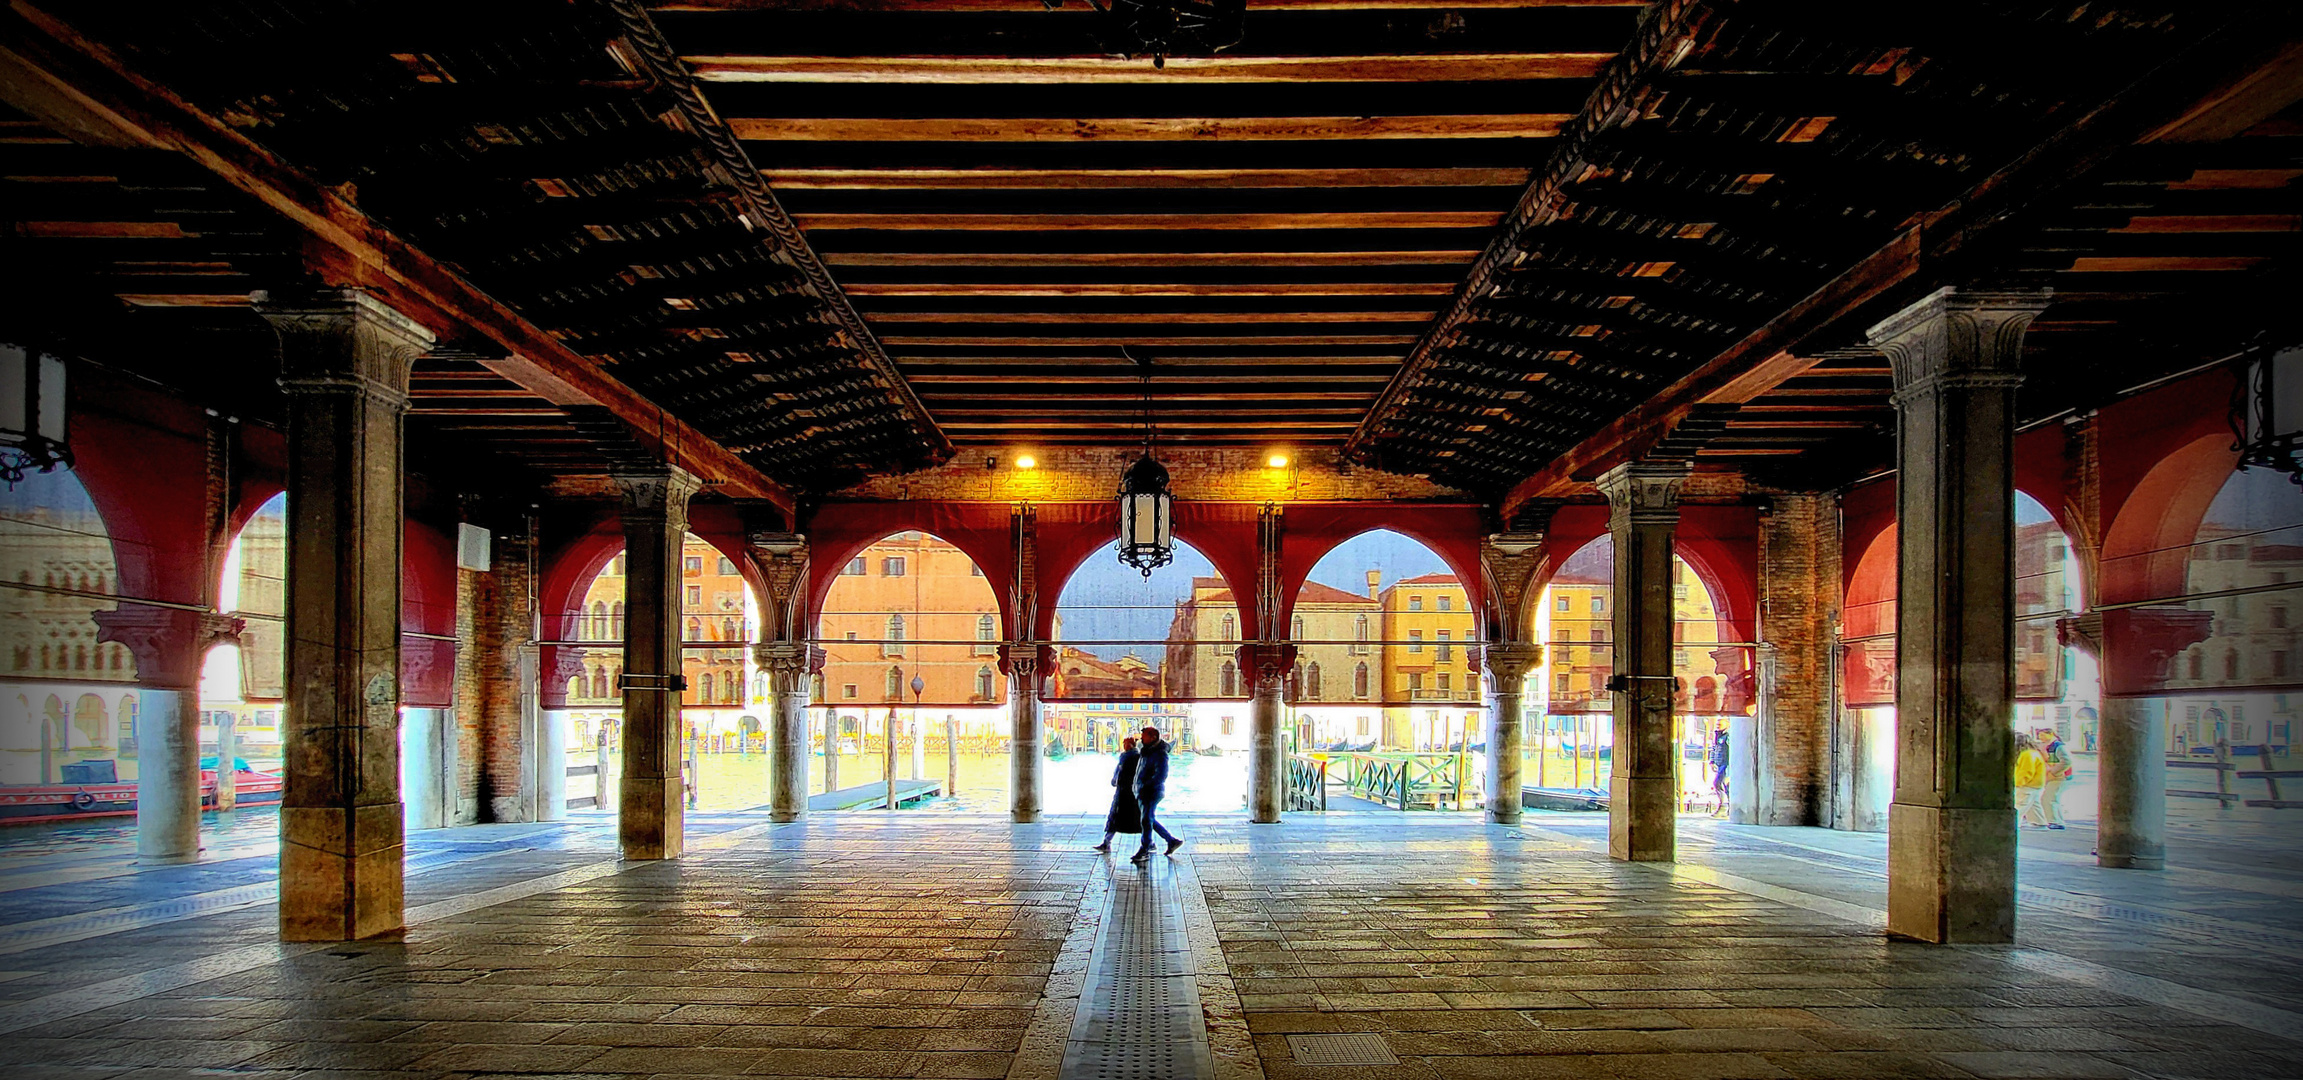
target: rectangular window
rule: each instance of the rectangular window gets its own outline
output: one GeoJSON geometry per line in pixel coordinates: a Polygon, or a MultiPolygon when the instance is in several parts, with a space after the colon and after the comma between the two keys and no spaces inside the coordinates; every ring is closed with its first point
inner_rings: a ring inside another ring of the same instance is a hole
{"type": "Polygon", "coordinates": [[[843,684],[842,689],[842,697],[846,699],[853,699],[858,697],[858,688],[857,684],[843,684]]]}
{"type": "Polygon", "coordinates": [[[1606,609],[1606,597],[1601,595],[1593,595],[1590,601],[1590,609],[1592,613],[1603,613],[1606,609]]]}
{"type": "Polygon", "coordinates": [[[846,631],[844,636],[846,641],[854,641],[858,640],[858,631],[846,631]]]}
{"type": "Polygon", "coordinates": [[[1356,734],[1360,736],[1367,736],[1370,732],[1370,718],[1366,716],[1360,716],[1356,718],[1356,734]]]}
{"type": "Polygon", "coordinates": [[[1422,630],[1409,630],[1410,642],[1407,652],[1418,654],[1423,653],[1422,630]]]}
{"type": "Polygon", "coordinates": [[[858,556],[849,561],[841,573],[846,576],[863,576],[866,572],[866,561],[864,557],[858,556]]]}
{"type": "Polygon", "coordinates": [[[702,610],[703,606],[701,586],[687,586],[685,592],[685,608],[689,610],[702,610]]]}
{"type": "Polygon", "coordinates": [[[1556,692],[1563,695],[1570,692],[1570,675],[1566,673],[1559,673],[1556,677],[1556,692]]]}
{"type": "Polygon", "coordinates": [[[701,573],[703,568],[703,559],[699,556],[688,556],[683,558],[682,563],[684,573],[688,575],[696,575],[701,573]]]}
{"type": "Polygon", "coordinates": [[[2288,608],[2283,605],[2273,605],[2268,608],[2270,625],[2274,628],[2286,628],[2288,624],[2288,608]]]}
{"type": "Polygon", "coordinates": [[[1451,630],[1438,630],[1437,635],[1439,642],[1436,648],[1436,659],[1441,662],[1449,662],[1452,658],[1452,648],[1450,644],[1451,630]]]}
{"type": "Polygon", "coordinates": [[[735,565],[727,556],[721,555],[718,560],[718,573],[722,576],[734,576],[737,572],[735,565]]]}
{"type": "Polygon", "coordinates": [[[1571,597],[1564,595],[1556,597],[1555,606],[1555,610],[1559,612],[1569,612],[1571,609],[1571,597]]]}
{"type": "Polygon", "coordinates": [[[1465,686],[1467,694],[1474,699],[1480,695],[1480,676],[1474,673],[1468,675],[1465,686]]]}
{"type": "Polygon", "coordinates": [[[1408,679],[1408,689],[1412,692],[1417,692],[1423,690],[1423,676],[1419,673],[1409,673],[1407,677],[1408,679]]]}
{"type": "Polygon", "coordinates": [[[896,577],[906,576],[906,561],[904,557],[885,557],[883,561],[883,576],[896,577]]]}
{"type": "Polygon", "coordinates": [[[1408,610],[1412,612],[1419,612],[1423,610],[1423,597],[1410,595],[1409,600],[1408,610]]]}
{"type": "Polygon", "coordinates": [[[1437,678],[1437,689],[1442,692],[1448,692],[1451,688],[1451,675],[1447,673],[1440,673],[1437,678]]]}
{"type": "Polygon", "coordinates": [[[1446,612],[1452,610],[1452,597],[1443,595],[1437,598],[1438,611],[1446,612]]]}

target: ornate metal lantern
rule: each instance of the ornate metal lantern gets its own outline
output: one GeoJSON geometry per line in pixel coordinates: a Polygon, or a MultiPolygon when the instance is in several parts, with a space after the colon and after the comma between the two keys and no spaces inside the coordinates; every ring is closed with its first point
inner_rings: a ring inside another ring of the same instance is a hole
{"type": "MultiPolygon", "coordinates": [[[[1169,472],[1153,458],[1155,432],[1150,391],[1151,366],[1148,360],[1136,360],[1142,381],[1144,420],[1144,447],[1142,456],[1125,472],[1118,491],[1120,524],[1118,556],[1121,563],[1140,569],[1147,580],[1154,569],[1171,563],[1173,556],[1172,513],[1173,498],[1169,488],[1169,472]]],[[[1122,356],[1135,361],[1122,347],[1122,356]]]]}
{"type": "Polygon", "coordinates": [[[60,466],[69,467],[74,461],[66,439],[66,364],[61,357],[19,345],[0,343],[0,480],[12,487],[31,472],[49,472],[60,466]]]}
{"type": "Polygon", "coordinates": [[[2303,346],[2260,346],[2249,351],[2240,367],[2240,384],[2234,396],[2232,424],[2242,467],[2267,467],[2287,474],[2291,481],[2303,486],[2303,346]]]}
{"type": "Polygon", "coordinates": [[[1125,473],[1118,492],[1121,528],[1118,556],[1122,563],[1140,569],[1147,579],[1154,568],[1169,564],[1173,559],[1172,504],[1168,471],[1147,452],[1125,473]]]}

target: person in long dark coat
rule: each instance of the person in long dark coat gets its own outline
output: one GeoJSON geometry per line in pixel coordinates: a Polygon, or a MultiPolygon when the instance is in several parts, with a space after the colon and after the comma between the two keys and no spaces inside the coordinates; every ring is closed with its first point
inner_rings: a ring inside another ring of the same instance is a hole
{"type": "Polygon", "coordinates": [[[1163,740],[1157,728],[1147,726],[1142,731],[1134,788],[1136,797],[1141,809],[1142,843],[1132,861],[1143,862],[1151,857],[1152,838],[1155,833],[1166,841],[1166,854],[1171,854],[1184,843],[1167,830],[1156,820],[1156,805],[1164,795],[1164,787],[1169,771],[1169,744],[1163,740]]]}
{"type": "Polygon", "coordinates": [[[1142,831],[1140,812],[1134,788],[1134,779],[1140,758],[1136,737],[1128,736],[1123,739],[1123,747],[1112,781],[1115,791],[1107,817],[1103,841],[1092,850],[1108,853],[1114,834],[1134,834],[1142,831]]]}

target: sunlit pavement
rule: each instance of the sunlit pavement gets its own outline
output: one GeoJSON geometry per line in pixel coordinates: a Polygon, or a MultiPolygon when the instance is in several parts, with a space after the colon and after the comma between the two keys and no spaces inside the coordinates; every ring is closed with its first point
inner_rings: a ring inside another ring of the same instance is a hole
{"type": "MultiPolygon", "coordinates": [[[[2093,868],[2087,828],[2024,834],[2020,938],[2014,947],[1931,948],[1883,939],[1884,836],[1682,820],[1682,863],[1635,867],[1605,860],[1603,815],[1534,814],[1519,828],[1482,825],[1474,815],[1391,812],[1294,816],[1280,826],[1246,826],[1236,814],[1181,814],[1177,879],[1208,942],[1199,993],[1216,1075],[1332,1077],[1633,1076],[2303,1076],[2301,867],[2282,819],[2257,814],[2183,823],[2166,873],[2093,868]],[[1297,1066],[1287,1035],[1377,1032],[1402,1064],[1375,1068],[1297,1066]]],[[[345,1069],[398,1077],[513,1071],[601,1075],[1056,1076],[1107,874],[1132,872],[1123,858],[1094,855],[1101,817],[1078,815],[1017,827],[994,815],[855,812],[772,826],[761,815],[700,813],[689,820],[690,854],[674,863],[620,862],[610,815],[410,834],[407,940],[331,947],[278,945],[273,935],[273,855],[261,811],[242,811],[193,867],[135,868],[120,837],[78,826],[62,839],[0,838],[0,1032],[0,1066],[17,1076],[179,1075],[196,1068],[281,1076],[345,1069]]]]}

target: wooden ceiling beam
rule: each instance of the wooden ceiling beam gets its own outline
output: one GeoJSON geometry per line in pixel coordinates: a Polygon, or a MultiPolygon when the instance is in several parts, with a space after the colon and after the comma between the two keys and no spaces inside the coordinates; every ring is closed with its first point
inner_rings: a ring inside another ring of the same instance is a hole
{"type": "Polygon", "coordinates": [[[1176,252],[999,253],[887,252],[826,252],[822,257],[825,264],[836,267],[1154,267],[1308,267],[1412,265],[1458,265],[1470,262],[1479,252],[1471,249],[1429,250],[1176,252]]]}
{"type": "Polygon", "coordinates": [[[949,231],[995,231],[1352,230],[1393,229],[1488,229],[1495,226],[1501,215],[1491,212],[1437,211],[1305,213],[1040,214],[806,213],[792,215],[801,227],[810,232],[850,230],[949,231]]]}
{"type": "Polygon", "coordinates": [[[1081,336],[989,335],[956,335],[888,336],[883,339],[890,349],[942,346],[990,346],[1009,347],[1025,345],[1115,348],[1119,346],[1230,346],[1253,345],[1320,347],[1338,345],[1411,345],[1418,337],[1413,334],[1356,334],[1209,336],[1119,332],[1081,336]]]}
{"type": "Polygon", "coordinates": [[[1172,83],[1182,81],[1245,83],[1314,82],[1456,82],[1594,78],[1613,53],[1496,53],[1346,56],[1173,56],[1159,69],[1141,60],[1110,56],[1026,57],[1000,56],[824,56],[691,55],[681,58],[705,82],[760,82],[968,84],[1172,83]]]}
{"type": "Polygon", "coordinates": [[[1205,297],[1369,296],[1447,296],[1455,289],[1451,282],[1421,281],[1409,282],[1188,283],[1184,284],[1035,282],[1031,283],[913,283],[869,282],[844,284],[843,289],[854,298],[931,298],[956,297],[1038,298],[1205,297]]]}
{"type": "MultiPolygon", "coordinates": [[[[646,0],[649,9],[670,12],[847,12],[868,14],[976,12],[1050,12],[1045,0],[646,0]]],[[[1645,6],[1644,0],[1254,0],[1255,11],[1352,11],[1575,8],[1592,7],[1636,8],[1645,6]]],[[[1072,9],[1085,18],[1085,5],[1072,9]]]]}
{"type": "Polygon", "coordinates": [[[661,433],[659,447],[667,460],[710,481],[727,494],[765,499],[790,512],[797,504],[792,492],[722,446],[665,413],[644,397],[360,210],[335,188],[323,184],[161,85],[136,73],[120,57],[46,11],[20,1],[0,18],[0,80],[12,102],[21,91],[59,100],[142,146],[179,152],[283,216],[303,234],[311,267],[331,286],[366,288],[445,338],[461,336],[466,327],[496,342],[511,355],[487,365],[554,404],[598,404],[642,432],[661,433]]]}
{"type": "Polygon", "coordinates": [[[876,325],[921,324],[956,326],[1037,325],[1269,325],[1367,323],[1414,323],[1431,318],[1431,310],[1391,311],[1235,312],[1231,311],[1119,312],[988,312],[866,311],[866,317],[876,325]]]}
{"type": "Polygon", "coordinates": [[[750,141],[845,142],[1128,142],[1447,139],[1527,139],[1552,137],[1570,117],[1564,114],[1477,114],[1380,116],[1082,117],[1015,118],[729,117],[727,122],[739,139],[750,141]]]}
{"type": "Polygon", "coordinates": [[[769,170],[763,175],[777,190],[1050,189],[1062,190],[1187,188],[1502,187],[1520,188],[1527,182],[1528,170],[1508,168],[1157,168],[1128,169],[892,168],[789,168],[769,170]]]}

